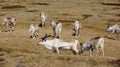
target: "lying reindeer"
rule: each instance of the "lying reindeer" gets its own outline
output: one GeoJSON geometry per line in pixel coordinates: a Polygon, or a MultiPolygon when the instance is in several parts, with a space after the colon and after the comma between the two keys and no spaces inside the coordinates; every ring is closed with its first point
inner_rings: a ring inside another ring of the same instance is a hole
{"type": "Polygon", "coordinates": [[[43,40],[37,44],[42,45],[43,45],[50,50],[54,51],[52,52],[57,52],[59,55],[59,49],[68,49],[72,50],[74,54],[76,54],[80,51],[77,50],[77,44],[79,43],[78,40],[77,40],[70,42],[66,42],[56,38],[52,40],[43,40]]]}
{"type": "Polygon", "coordinates": [[[98,48],[100,47],[102,51],[104,57],[104,38],[100,37],[96,37],[94,38],[93,38],[82,44],[83,43],[80,43],[81,47],[81,51],[78,53],[80,54],[84,52],[85,50],[89,50],[90,52],[90,56],[94,55],[93,54],[93,50],[96,49],[97,54],[96,57],[98,54],[98,48]]]}

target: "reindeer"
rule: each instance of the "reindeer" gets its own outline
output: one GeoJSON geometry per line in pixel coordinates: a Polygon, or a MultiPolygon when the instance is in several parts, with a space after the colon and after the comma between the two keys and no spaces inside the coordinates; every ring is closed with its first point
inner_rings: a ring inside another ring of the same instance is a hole
{"type": "Polygon", "coordinates": [[[82,25],[83,24],[79,23],[79,21],[75,21],[75,23],[73,25],[73,30],[76,32],[72,34],[75,36],[78,36],[80,32],[81,27],[82,29],[82,25]]]}
{"type": "Polygon", "coordinates": [[[55,21],[52,20],[51,25],[53,29],[53,34],[55,37],[56,33],[55,30],[57,25],[55,21]]]}
{"type": "Polygon", "coordinates": [[[12,17],[7,17],[3,19],[3,25],[2,23],[3,27],[1,27],[5,29],[3,31],[7,32],[10,31],[8,32],[14,31],[14,26],[16,23],[16,19],[12,17]]]}
{"type": "Polygon", "coordinates": [[[38,36],[38,26],[36,25],[31,24],[29,28],[29,30],[30,38],[34,38],[38,36]]]}
{"type": "Polygon", "coordinates": [[[58,23],[55,29],[55,38],[59,38],[60,34],[62,30],[62,23],[58,23]]]}
{"type": "Polygon", "coordinates": [[[95,48],[97,53],[96,57],[98,54],[98,50],[100,46],[101,49],[104,57],[104,38],[100,37],[94,37],[96,38],[92,38],[86,42],[82,44],[83,43],[80,43],[81,47],[81,51],[78,53],[80,54],[84,52],[84,51],[88,51],[89,49],[90,55],[91,56],[93,55],[93,51],[95,48]]]}
{"type": "Polygon", "coordinates": [[[38,25],[41,27],[45,27],[45,23],[47,16],[43,13],[45,12],[41,12],[40,17],[41,17],[40,20],[42,22],[38,25]]]}
{"type": "Polygon", "coordinates": [[[62,30],[62,23],[59,22],[57,25],[56,22],[52,20],[51,25],[53,29],[53,33],[55,38],[59,38],[60,34],[62,30]]]}
{"type": "MultiPolygon", "coordinates": [[[[52,50],[55,54],[55,51],[58,55],[59,53],[59,49],[67,49],[68,51],[68,49],[73,51],[74,54],[76,54],[80,51],[77,50],[77,44],[80,42],[77,40],[70,42],[66,42],[62,40],[56,38],[51,40],[47,40],[43,38],[45,40],[43,40],[37,44],[39,45],[43,45],[50,50],[52,50]]],[[[47,36],[46,35],[46,37],[47,37],[47,36]]]]}
{"type": "Polygon", "coordinates": [[[117,34],[117,40],[119,38],[120,30],[120,26],[118,24],[114,24],[116,25],[108,26],[107,31],[110,32],[108,36],[108,37],[112,36],[110,35],[114,33],[117,34]]]}

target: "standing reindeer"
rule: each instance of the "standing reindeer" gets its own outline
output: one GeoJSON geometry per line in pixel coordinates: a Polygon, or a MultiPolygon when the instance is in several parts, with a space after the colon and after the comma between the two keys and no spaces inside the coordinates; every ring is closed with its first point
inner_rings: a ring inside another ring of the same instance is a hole
{"type": "Polygon", "coordinates": [[[76,32],[72,35],[77,36],[78,36],[80,32],[81,27],[82,29],[82,25],[83,24],[79,23],[79,21],[75,21],[75,23],[73,25],[73,30],[76,32]]]}
{"type": "Polygon", "coordinates": [[[69,42],[64,41],[56,38],[51,40],[46,40],[47,37],[50,37],[50,35],[45,35],[45,37],[43,37],[41,42],[38,43],[38,45],[43,45],[50,50],[52,50],[55,54],[55,51],[58,55],[59,53],[60,48],[61,49],[72,50],[74,54],[77,54],[79,52],[77,48],[77,44],[80,42],[77,40],[76,40],[69,42]]]}
{"type": "Polygon", "coordinates": [[[41,27],[45,27],[45,23],[47,16],[43,13],[45,12],[41,12],[40,17],[40,22],[39,26],[41,27]]]}
{"type": "Polygon", "coordinates": [[[4,29],[3,30],[3,31],[7,32],[10,31],[8,32],[14,31],[14,26],[16,23],[16,19],[12,17],[7,17],[3,19],[3,24],[2,24],[4,29]]]}
{"type": "Polygon", "coordinates": [[[53,33],[55,38],[59,38],[60,34],[62,30],[62,23],[59,22],[57,25],[56,22],[52,20],[51,24],[53,29],[53,33]]]}
{"type": "Polygon", "coordinates": [[[56,26],[55,31],[55,38],[59,38],[60,34],[62,30],[62,23],[58,23],[56,26]]]}
{"type": "Polygon", "coordinates": [[[100,37],[94,37],[96,38],[92,38],[86,42],[82,44],[83,43],[80,43],[81,47],[81,50],[79,54],[83,53],[84,51],[88,51],[89,49],[90,55],[91,56],[93,55],[93,51],[95,48],[97,53],[96,57],[98,55],[99,47],[101,48],[103,55],[104,57],[104,38],[100,37]]]}
{"type": "Polygon", "coordinates": [[[38,26],[36,25],[31,24],[29,28],[29,30],[30,38],[34,38],[38,36],[38,26]]]}
{"type": "Polygon", "coordinates": [[[52,20],[51,25],[53,29],[53,34],[55,37],[56,33],[55,30],[57,25],[55,21],[52,20]]]}

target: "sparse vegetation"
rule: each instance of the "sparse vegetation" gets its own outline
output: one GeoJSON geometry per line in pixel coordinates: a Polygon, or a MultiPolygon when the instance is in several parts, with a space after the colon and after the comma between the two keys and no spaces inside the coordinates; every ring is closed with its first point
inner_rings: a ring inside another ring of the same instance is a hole
{"type": "MultiPolygon", "coordinates": [[[[104,57],[100,56],[96,57],[95,54],[93,57],[89,57],[89,53],[85,52],[81,55],[73,55],[71,51],[67,50],[68,51],[61,51],[59,55],[54,54],[43,46],[39,45],[39,47],[37,44],[44,35],[45,33],[52,34],[52,28],[50,25],[52,19],[63,23],[63,28],[61,36],[60,34],[61,38],[62,39],[67,41],[77,39],[81,42],[84,42],[89,39],[98,36],[103,36],[103,37],[107,35],[106,28],[108,24],[120,24],[120,18],[119,20],[120,14],[119,15],[120,9],[119,5],[120,1],[118,0],[45,0],[0,0],[0,24],[2,24],[3,20],[4,17],[11,16],[15,17],[17,22],[16,21],[15,31],[11,32],[0,32],[0,67],[120,67],[120,39],[118,40],[114,40],[105,38],[105,55],[104,57]],[[40,15],[38,15],[42,12],[44,12],[48,15],[46,22],[47,26],[43,29],[39,28],[39,35],[37,38],[33,39],[29,39],[27,35],[28,33],[29,26],[31,23],[34,24],[39,24],[40,22],[40,15]],[[76,38],[72,36],[72,32],[73,34],[71,23],[75,21],[76,20],[80,21],[83,25],[83,29],[82,27],[80,34],[81,35],[76,38]],[[104,5],[107,4],[117,4],[115,3],[119,4],[117,6],[111,5],[104,5]],[[16,4],[18,5],[13,5],[16,4]]],[[[80,48],[80,45],[78,45],[78,48],[80,48]]],[[[115,37],[117,36],[112,36],[115,37]]]]}

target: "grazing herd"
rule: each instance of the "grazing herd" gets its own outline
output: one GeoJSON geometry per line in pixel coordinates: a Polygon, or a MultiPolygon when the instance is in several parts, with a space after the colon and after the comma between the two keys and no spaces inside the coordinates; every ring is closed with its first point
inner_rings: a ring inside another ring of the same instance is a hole
{"type": "MultiPolygon", "coordinates": [[[[39,45],[43,45],[50,50],[51,50],[55,53],[59,54],[61,52],[58,50],[62,49],[61,50],[63,49],[72,50],[73,54],[78,54],[78,52],[80,56],[84,51],[89,51],[91,57],[92,55],[93,57],[94,50],[96,50],[96,56],[97,56],[99,51],[99,47],[101,48],[102,52],[102,56],[104,56],[104,38],[102,37],[96,37],[92,38],[87,41],[83,43],[79,43],[79,41],[78,40],[70,41],[62,41],[64,40],[60,39],[60,35],[62,31],[62,27],[63,27],[61,22],[57,22],[53,20],[52,19],[51,24],[53,30],[53,34],[54,39],[48,40],[47,39],[47,38],[52,36],[52,35],[48,35],[46,34],[38,44],[39,45]],[[80,45],[80,50],[77,49],[77,45],[80,44],[81,46],[80,45]]],[[[29,33],[28,31],[29,37],[30,38],[36,38],[38,35],[39,26],[38,28],[39,25],[41,28],[45,27],[47,15],[43,12],[41,12],[40,17],[40,24],[38,25],[31,24],[29,28],[29,33]]],[[[16,23],[16,19],[12,17],[7,17],[3,19],[3,22],[2,27],[1,27],[3,32],[10,32],[14,31],[14,27],[16,23]]],[[[116,24],[112,26],[108,26],[107,31],[110,32],[108,36],[109,38],[113,33],[117,34],[117,40],[120,33],[120,26],[117,24],[116,24]]],[[[80,35],[80,32],[82,28],[82,23],[78,22],[80,21],[76,21],[72,24],[73,26],[73,32],[74,30],[73,36],[77,37],[78,36],[80,35]]]]}

